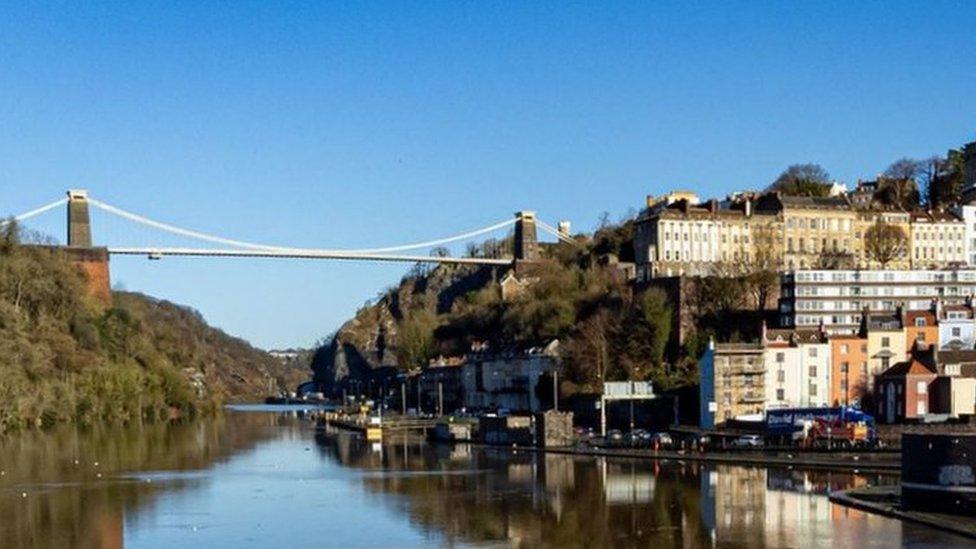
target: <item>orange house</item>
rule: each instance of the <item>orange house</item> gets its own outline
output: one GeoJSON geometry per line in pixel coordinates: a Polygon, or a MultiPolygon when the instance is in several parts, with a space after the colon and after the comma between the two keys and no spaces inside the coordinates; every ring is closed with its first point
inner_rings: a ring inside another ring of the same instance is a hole
{"type": "Polygon", "coordinates": [[[925,310],[916,310],[912,311],[907,311],[904,325],[906,330],[906,353],[910,354],[917,344],[919,348],[925,349],[929,347],[938,348],[939,342],[939,331],[935,314],[931,311],[925,310]]]}
{"type": "Polygon", "coordinates": [[[831,362],[830,402],[835,405],[848,405],[858,401],[864,388],[868,386],[868,360],[867,339],[856,335],[835,335],[830,338],[831,362]]]}

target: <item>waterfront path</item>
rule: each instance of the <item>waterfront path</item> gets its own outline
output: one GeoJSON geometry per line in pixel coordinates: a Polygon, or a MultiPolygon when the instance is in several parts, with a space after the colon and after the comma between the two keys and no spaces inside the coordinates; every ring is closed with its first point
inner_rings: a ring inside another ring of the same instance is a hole
{"type": "Polygon", "coordinates": [[[865,511],[881,515],[921,524],[949,532],[976,539],[976,518],[963,516],[903,510],[900,507],[900,486],[875,486],[841,491],[831,493],[829,498],[832,502],[865,511]]]}

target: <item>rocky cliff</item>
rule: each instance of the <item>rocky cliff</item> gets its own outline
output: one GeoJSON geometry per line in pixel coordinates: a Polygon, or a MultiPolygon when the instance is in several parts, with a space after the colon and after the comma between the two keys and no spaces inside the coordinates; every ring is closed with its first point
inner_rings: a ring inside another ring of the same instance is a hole
{"type": "Polygon", "coordinates": [[[403,320],[405,311],[421,307],[441,315],[450,312],[458,299],[470,292],[481,289],[497,281],[508,271],[508,267],[439,266],[429,271],[415,270],[404,278],[398,286],[387,291],[374,302],[362,308],[334,334],[330,341],[316,352],[312,364],[314,379],[319,389],[328,394],[337,394],[345,383],[353,379],[366,380],[382,368],[398,369],[397,336],[398,323],[403,320]]]}

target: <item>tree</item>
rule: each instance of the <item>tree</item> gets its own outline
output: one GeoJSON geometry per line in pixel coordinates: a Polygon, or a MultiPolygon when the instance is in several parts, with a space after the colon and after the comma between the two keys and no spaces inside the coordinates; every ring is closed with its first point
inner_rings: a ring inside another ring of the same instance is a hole
{"type": "Polygon", "coordinates": [[[920,202],[920,196],[916,182],[914,178],[908,178],[882,176],[878,178],[878,190],[875,192],[874,199],[883,204],[908,211],[916,208],[920,202]]]}
{"type": "Polygon", "coordinates": [[[883,173],[883,177],[887,179],[902,180],[915,180],[922,170],[924,161],[920,161],[907,158],[902,158],[889,165],[883,173]]]}
{"type": "Polygon", "coordinates": [[[435,355],[435,343],[434,333],[437,326],[437,320],[434,314],[425,309],[419,309],[410,312],[398,325],[397,334],[397,347],[396,354],[399,368],[407,370],[425,367],[430,359],[435,355]]]}
{"type": "Polygon", "coordinates": [[[768,190],[779,191],[789,195],[822,197],[829,195],[830,185],[830,175],[822,166],[812,164],[800,164],[792,165],[782,172],[771,185],[768,190]]]}
{"type": "Polygon", "coordinates": [[[779,275],[778,271],[782,262],[781,248],[778,236],[773,226],[754,224],[751,233],[751,249],[744,249],[743,253],[745,272],[744,281],[755,302],[756,310],[761,311],[766,309],[769,297],[779,285],[779,275]]]}
{"type": "Polygon", "coordinates": [[[875,224],[864,233],[864,244],[868,257],[880,264],[882,268],[886,268],[889,263],[904,255],[907,248],[907,236],[901,227],[887,223],[879,219],[875,224]]]}
{"type": "Polygon", "coordinates": [[[825,270],[852,269],[855,267],[855,259],[853,254],[846,251],[833,250],[823,249],[816,261],[815,268],[825,270]]]}
{"type": "Polygon", "coordinates": [[[649,333],[648,343],[650,348],[650,360],[658,365],[663,362],[666,348],[670,337],[672,316],[672,310],[665,292],[658,288],[650,288],[640,296],[638,303],[641,319],[647,326],[649,333]]]}
{"type": "Polygon", "coordinates": [[[964,159],[960,150],[950,150],[946,157],[933,156],[919,163],[918,177],[927,203],[930,207],[937,208],[951,207],[960,201],[964,180],[964,159]]]}

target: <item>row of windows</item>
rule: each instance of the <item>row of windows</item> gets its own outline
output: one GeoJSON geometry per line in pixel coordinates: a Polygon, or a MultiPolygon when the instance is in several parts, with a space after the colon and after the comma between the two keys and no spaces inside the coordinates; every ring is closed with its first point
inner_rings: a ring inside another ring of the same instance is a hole
{"type": "Polygon", "coordinates": [[[822,282],[826,281],[841,282],[914,282],[918,283],[935,282],[970,281],[976,281],[976,271],[958,271],[942,272],[924,271],[917,271],[900,272],[882,271],[813,271],[797,273],[795,278],[799,282],[822,282]]]}
{"type": "Polygon", "coordinates": [[[794,228],[815,230],[846,231],[851,231],[852,220],[848,219],[839,219],[835,218],[825,219],[814,218],[810,219],[796,218],[789,218],[785,220],[786,228],[790,229],[794,228]]]}
{"type": "Polygon", "coordinates": [[[944,248],[940,246],[939,248],[931,247],[914,247],[914,255],[915,259],[943,259],[946,253],[954,255],[953,257],[948,259],[961,259],[963,254],[963,249],[961,246],[954,248],[944,248]]]}
{"type": "Polygon", "coordinates": [[[819,296],[826,297],[863,296],[867,297],[878,296],[897,296],[901,297],[922,296],[969,295],[974,288],[957,286],[894,286],[866,287],[854,286],[850,287],[812,286],[801,286],[796,289],[796,296],[819,296]]]}
{"type": "Polygon", "coordinates": [[[964,240],[964,233],[962,232],[940,230],[935,232],[917,232],[913,233],[913,240],[933,240],[931,241],[940,240],[964,240]]]}

